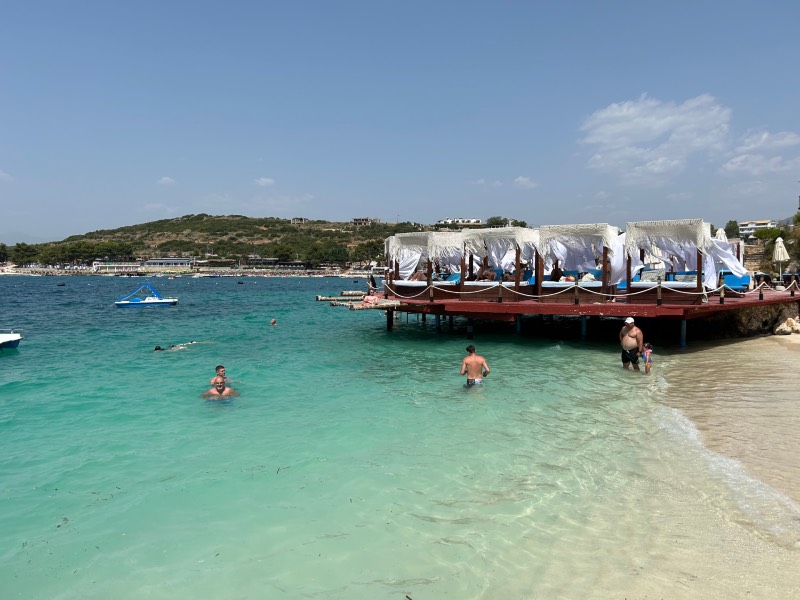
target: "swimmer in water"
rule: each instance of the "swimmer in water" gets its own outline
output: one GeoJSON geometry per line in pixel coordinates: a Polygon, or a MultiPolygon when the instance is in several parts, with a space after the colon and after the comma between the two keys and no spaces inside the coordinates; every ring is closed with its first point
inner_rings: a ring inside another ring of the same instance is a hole
{"type": "Polygon", "coordinates": [[[216,377],[213,381],[214,387],[203,394],[203,397],[209,398],[231,396],[238,396],[238,393],[234,389],[227,386],[224,377],[216,377]]]}

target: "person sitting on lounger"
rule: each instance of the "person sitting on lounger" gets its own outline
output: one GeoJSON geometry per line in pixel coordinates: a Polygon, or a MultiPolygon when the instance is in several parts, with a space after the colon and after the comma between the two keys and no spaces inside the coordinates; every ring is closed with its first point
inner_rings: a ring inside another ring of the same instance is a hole
{"type": "Polygon", "coordinates": [[[477,281],[494,281],[496,278],[496,273],[488,264],[488,260],[486,260],[477,275],[477,281]]]}

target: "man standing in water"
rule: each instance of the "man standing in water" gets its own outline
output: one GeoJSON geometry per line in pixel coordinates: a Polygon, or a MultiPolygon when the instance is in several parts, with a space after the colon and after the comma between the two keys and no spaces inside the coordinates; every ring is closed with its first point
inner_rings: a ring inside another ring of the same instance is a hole
{"type": "Polygon", "coordinates": [[[223,396],[238,396],[238,393],[233,389],[227,386],[224,376],[219,376],[212,379],[213,388],[205,392],[202,396],[208,398],[223,396]]]}
{"type": "Polygon", "coordinates": [[[639,371],[640,369],[638,364],[639,356],[643,354],[643,334],[641,330],[635,326],[633,317],[629,317],[625,319],[625,323],[620,332],[619,337],[622,349],[621,357],[623,368],[628,369],[631,363],[635,371],[639,371]]]}
{"type": "Polygon", "coordinates": [[[468,356],[463,359],[460,374],[468,376],[466,385],[469,387],[476,385],[482,385],[482,379],[490,373],[490,369],[484,357],[476,354],[476,350],[474,345],[468,345],[466,349],[468,356]]]}

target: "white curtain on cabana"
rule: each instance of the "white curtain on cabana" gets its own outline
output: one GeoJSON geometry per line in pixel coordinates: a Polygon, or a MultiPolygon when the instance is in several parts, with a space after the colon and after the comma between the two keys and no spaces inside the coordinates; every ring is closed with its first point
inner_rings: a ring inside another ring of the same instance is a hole
{"type": "Polygon", "coordinates": [[[412,232],[397,234],[387,239],[385,244],[387,255],[397,261],[400,278],[405,280],[414,272],[422,259],[427,259],[428,255],[428,244],[429,232],[412,232]]]}
{"type": "Polygon", "coordinates": [[[520,260],[525,263],[532,265],[534,261],[536,252],[539,250],[540,244],[540,237],[538,229],[528,229],[526,228],[521,231],[517,239],[521,249],[520,260]]]}
{"type": "MultiPolygon", "coordinates": [[[[616,285],[627,280],[627,264],[624,248],[626,233],[619,234],[613,244],[613,253],[609,251],[611,268],[609,285],[616,285]]],[[[639,258],[638,253],[631,257],[631,273],[632,277],[639,271],[644,268],[644,264],[639,258]]]]}
{"type": "Polygon", "coordinates": [[[451,273],[460,273],[464,242],[462,232],[430,232],[428,240],[428,255],[439,262],[440,267],[447,269],[451,273]]]}
{"type": "Polygon", "coordinates": [[[513,271],[516,265],[516,248],[520,247],[520,261],[525,262],[530,262],[538,245],[538,231],[533,229],[518,227],[501,227],[499,228],[477,229],[464,231],[464,239],[465,251],[469,254],[479,257],[488,256],[489,267],[502,269],[506,271],[513,271]]]}
{"type": "Polygon", "coordinates": [[[619,233],[619,228],[606,224],[575,224],[573,225],[558,225],[544,226],[539,229],[540,252],[545,256],[545,262],[552,265],[554,260],[559,260],[559,267],[563,270],[586,271],[597,268],[597,260],[602,258],[604,247],[608,249],[609,256],[613,256],[615,246],[619,233]]]}
{"type": "Polygon", "coordinates": [[[699,219],[666,221],[648,221],[628,223],[626,229],[625,252],[631,256],[637,256],[640,248],[648,249],[655,247],[672,260],[672,264],[679,270],[698,270],[697,255],[698,249],[702,256],[703,285],[710,289],[716,289],[721,265],[726,266],[734,275],[742,276],[747,273],[735,255],[731,252],[729,243],[714,239],[711,235],[710,225],[699,219]]]}

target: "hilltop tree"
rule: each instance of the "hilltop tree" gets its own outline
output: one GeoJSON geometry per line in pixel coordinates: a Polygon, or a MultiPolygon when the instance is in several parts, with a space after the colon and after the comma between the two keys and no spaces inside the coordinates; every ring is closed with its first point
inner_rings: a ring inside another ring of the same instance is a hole
{"type": "Polygon", "coordinates": [[[728,238],[738,238],[740,234],[738,222],[734,220],[730,220],[725,224],[724,230],[728,238]]]}
{"type": "Polygon", "coordinates": [[[20,266],[34,262],[39,254],[38,250],[35,246],[27,244],[23,242],[18,242],[12,249],[10,253],[11,259],[16,265],[20,266]]]}
{"type": "Polygon", "coordinates": [[[494,216],[487,219],[486,224],[489,227],[504,227],[508,226],[521,227],[527,227],[526,222],[520,220],[512,219],[500,216],[494,216]]]}

